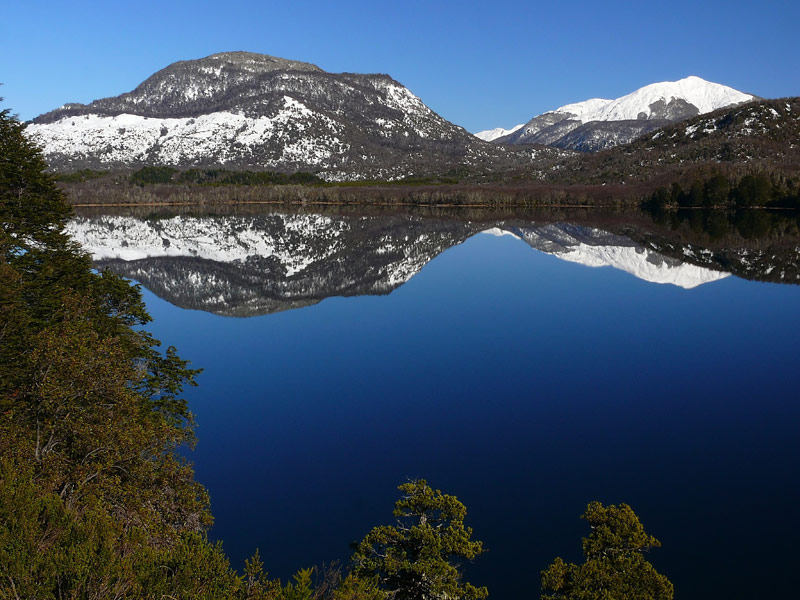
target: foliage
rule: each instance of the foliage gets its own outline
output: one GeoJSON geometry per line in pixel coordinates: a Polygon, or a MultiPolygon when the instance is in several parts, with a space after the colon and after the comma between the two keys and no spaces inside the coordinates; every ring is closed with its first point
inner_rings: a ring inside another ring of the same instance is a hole
{"type": "Polygon", "coordinates": [[[760,207],[775,207],[800,209],[800,186],[794,179],[785,177],[777,173],[769,175],[762,173],[747,174],[739,179],[730,179],[717,172],[707,178],[694,179],[689,184],[687,189],[674,181],[670,189],[663,187],[657,188],[643,206],[649,209],[661,209],[669,207],[739,208],[760,207]]]}
{"type": "Polygon", "coordinates": [[[69,210],[35,146],[23,135],[23,126],[4,109],[0,115],[0,347],[0,597],[114,597],[193,589],[192,595],[202,597],[198,586],[227,591],[210,597],[228,596],[240,583],[220,549],[207,543],[204,531],[211,521],[205,489],[195,482],[190,465],[176,451],[193,440],[192,417],[180,395],[185,384],[193,384],[196,374],[172,347],[161,353],[158,341],[138,327],[150,321],[138,288],[110,273],[94,273],[89,259],[63,232],[69,210]]]}
{"type": "Polygon", "coordinates": [[[286,584],[283,591],[283,595],[286,600],[311,600],[313,592],[312,585],[312,577],[313,569],[307,568],[298,571],[293,577],[294,581],[286,584]]]}
{"type": "Polygon", "coordinates": [[[214,184],[223,185],[277,185],[300,184],[318,184],[323,182],[314,174],[303,172],[297,172],[289,174],[266,171],[233,171],[221,169],[190,169],[180,173],[177,180],[180,183],[214,184]]]}
{"type": "Polygon", "coordinates": [[[590,535],[584,539],[582,544],[585,561],[580,566],[557,558],[541,575],[544,600],[610,600],[614,599],[647,600],[671,600],[673,596],[673,586],[665,576],[657,572],[651,564],[644,558],[643,553],[661,545],[657,539],[647,534],[634,511],[626,504],[604,506],[598,502],[591,502],[582,516],[592,528],[590,535]]]}
{"type": "Polygon", "coordinates": [[[30,466],[19,466],[4,460],[0,467],[0,561],[0,598],[80,598],[161,597],[165,595],[205,598],[230,598],[239,588],[239,580],[229,566],[220,546],[209,544],[201,534],[184,532],[170,545],[164,547],[148,543],[146,533],[137,528],[127,528],[95,502],[89,501],[79,510],[70,509],[56,493],[43,493],[31,472],[30,466]]]}
{"type": "Polygon", "coordinates": [[[58,493],[69,507],[80,507],[88,497],[98,501],[126,525],[148,529],[155,540],[172,539],[182,531],[199,531],[210,522],[205,492],[194,481],[191,469],[175,450],[192,441],[191,416],[180,394],[184,385],[194,383],[195,374],[171,347],[162,355],[158,341],[136,327],[149,321],[139,290],[112,273],[94,274],[88,257],[64,234],[63,227],[69,212],[61,194],[47,174],[37,149],[22,135],[22,126],[4,112],[0,120],[3,161],[0,176],[0,216],[3,222],[2,245],[2,348],[0,352],[0,440],[0,454],[34,466],[34,475],[44,488],[58,493]]]}
{"type": "Polygon", "coordinates": [[[109,174],[109,171],[102,170],[82,169],[77,171],[65,173],[58,173],[54,175],[55,181],[65,183],[81,183],[95,179],[99,179],[104,177],[109,174]]]}
{"type": "Polygon", "coordinates": [[[381,587],[398,600],[419,600],[437,598],[481,599],[487,596],[487,588],[478,588],[469,583],[461,583],[462,574],[455,560],[461,558],[472,560],[484,551],[481,541],[471,541],[472,529],[464,526],[466,507],[454,497],[433,489],[423,480],[415,480],[398,487],[404,495],[395,504],[394,514],[397,519],[397,525],[376,527],[355,547],[352,559],[355,575],[363,577],[376,577],[381,587]]]}
{"type": "Polygon", "coordinates": [[[307,172],[297,172],[289,174],[269,171],[237,171],[214,168],[200,169],[194,168],[181,171],[174,168],[163,166],[145,166],[131,174],[129,179],[130,183],[140,186],[151,184],[165,184],[228,185],[285,185],[320,184],[324,182],[315,175],[307,172]]]}
{"type": "Polygon", "coordinates": [[[158,184],[165,184],[172,183],[174,176],[178,173],[178,169],[164,166],[145,166],[130,175],[130,182],[135,185],[158,184]]]}
{"type": "Polygon", "coordinates": [[[359,577],[351,573],[336,585],[332,595],[332,600],[386,600],[386,594],[380,588],[375,578],[359,577]]]}

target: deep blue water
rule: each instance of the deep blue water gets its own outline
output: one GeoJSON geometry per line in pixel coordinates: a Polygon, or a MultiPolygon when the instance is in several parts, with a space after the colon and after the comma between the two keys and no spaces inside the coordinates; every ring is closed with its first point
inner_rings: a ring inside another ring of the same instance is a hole
{"type": "Polygon", "coordinates": [[[216,522],[213,530],[238,568],[257,547],[271,575],[285,578],[301,567],[348,558],[348,546],[377,524],[391,523],[397,485],[417,476],[466,503],[467,522],[490,551],[468,567],[467,580],[489,588],[491,598],[538,598],[538,574],[556,555],[579,561],[581,536],[589,532],[579,517],[589,500],[630,504],[663,546],[648,557],[675,585],[677,598],[791,597],[799,554],[795,538],[800,526],[800,395],[798,391],[800,287],[727,278],[689,290],[644,282],[618,270],[585,268],[535,251],[518,239],[478,235],[440,255],[389,296],[330,298],[314,306],[244,320],[177,308],[146,292],[154,334],[205,370],[187,397],[197,418],[199,443],[192,455],[198,479],[209,488],[216,522]]]}

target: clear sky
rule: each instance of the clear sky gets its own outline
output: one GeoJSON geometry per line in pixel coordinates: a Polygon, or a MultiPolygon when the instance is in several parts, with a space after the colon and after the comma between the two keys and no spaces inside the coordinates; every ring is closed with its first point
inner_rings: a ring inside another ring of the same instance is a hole
{"type": "Polygon", "coordinates": [[[177,60],[198,58],[221,51],[244,50],[311,62],[330,72],[385,72],[404,84],[441,116],[472,131],[519,123],[561,105],[594,97],[616,98],[652,82],[678,79],[691,74],[764,97],[800,96],[800,3],[796,0],[631,2],[574,0],[569,3],[501,0],[447,2],[311,1],[228,0],[223,2],[177,1],[106,2],[14,0],[3,4],[0,21],[0,97],[25,120],[69,102],[85,102],[131,90],[152,73],[177,60]]]}

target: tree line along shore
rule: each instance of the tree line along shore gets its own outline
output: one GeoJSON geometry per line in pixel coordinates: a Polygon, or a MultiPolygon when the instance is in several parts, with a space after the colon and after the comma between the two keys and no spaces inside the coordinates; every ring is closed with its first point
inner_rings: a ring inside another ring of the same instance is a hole
{"type": "Polygon", "coordinates": [[[289,174],[265,171],[235,171],[223,169],[177,169],[169,167],[143,167],[134,171],[80,171],[55,175],[55,179],[71,204],[78,205],[124,205],[179,204],[218,205],[244,203],[301,204],[338,204],[477,207],[527,207],[548,206],[609,208],[620,207],[656,206],[660,208],[680,208],[697,207],[723,209],[758,208],[800,209],[800,179],[781,172],[715,169],[699,169],[673,177],[659,177],[649,181],[610,184],[516,181],[480,183],[450,177],[410,179],[387,182],[374,181],[326,182],[314,174],[300,172],[289,174]]]}

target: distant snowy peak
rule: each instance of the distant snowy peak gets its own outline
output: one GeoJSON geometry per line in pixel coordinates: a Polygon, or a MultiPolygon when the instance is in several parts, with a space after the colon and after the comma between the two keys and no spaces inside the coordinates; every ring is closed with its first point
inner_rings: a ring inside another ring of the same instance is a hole
{"type": "Polygon", "coordinates": [[[497,137],[493,141],[504,144],[543,144],[565,149],[584,151],[593,151],[629,142],[648,132],[668,124],[727,107],[755,100],[755,96],[743,93],[726,86],[706,81],[696,76],[691,76],[678,81],[655,83],[613,100],[596,98],[563,106],[535,117],[513,133],[497,137]]]}
{"type": "Polygon", "coordinates": [[[498,128],[493,128],[495,129],[481,131],[474,134],[478,138],[488,142],[490,142],[501,137],[509,135],[515,132],[524,126],[524,124],[518,124],[510,129],[498,128]]]}
{"type": "Polygon", "coordinates": [[[665,111],[672,102],[685,103],[694,107],[698,114],[704,114],[725,107],[753,100],[754,96],[740,92],[732,88],[705,80],[694,75],[677,81],[650,84],[615,100],[595,99],[558,108],[556,112],[571,113],[579,120],[585,123],[592,121],[610,121],[670,118],[665,111]]]}

